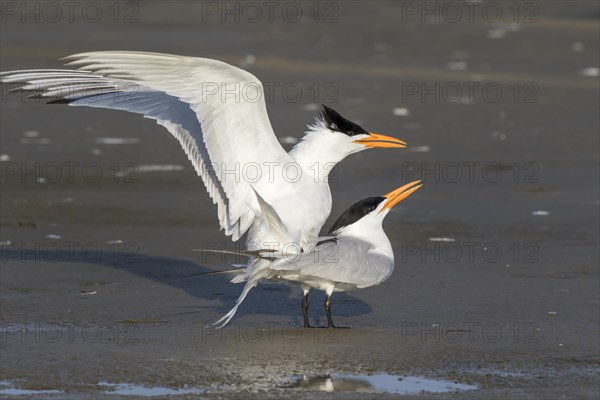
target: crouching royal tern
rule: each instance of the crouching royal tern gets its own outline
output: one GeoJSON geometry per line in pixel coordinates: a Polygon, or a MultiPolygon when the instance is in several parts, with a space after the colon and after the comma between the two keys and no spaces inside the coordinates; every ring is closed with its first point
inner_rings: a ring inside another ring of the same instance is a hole
{"type": "Polygon", "coordinates": [[[156,53],[120,51],[101,51],[76,54],[66,58],[75,69],[39,69],[5,72],[0,74],[0,82],[18,85],[14,90],[28,93],[51,103],[66,103],[72,106],[84,106],[122,110],[143,115],[163,126],[177,139],[202,180],[217,209],[220,226],[235,241],[248,231],[246,248],[262,248],[267,243],[280,242],[262,213],[265,208],[259,204],[259,198],[278,215],[290,241],[305,249],[311,248],[331,210],[331,196],[327,177],[332,168],[348,155],[370,148],[404,148],[406,143],[397,139],[369,132],[327,107],[298,144],[287,154],[280,145],[273,131],[267,114],[262,83],[249,72],[217,60],[156,53]]]}
{"type": "MultiPolygon", "coordinates": [[[[334,292],[341,292],[364,288],[380,284],[389,278],[394,268],[394,256],[391,244],[382,227],[383,220],[394,205],[406,198],[422,186],[419,181],[413,181],[381,197],[370,197],[358,202],[350,207],[335,221],[327,237],[322,237],[312,250],[297,254],[285,254],[269,251],[259,251],[251,254],[254,263],[263,265],[249,270],[244,277],[246,284],[234,307],[214,324],[223,327],[229,322],[251,289],[261,281],[268,280],[300,284],[304,292],[302,303],[304,326],[310,327],[308,316],[308,293],[311,288],[326,291],[325,307],[328,327],[335,328],[331,315],[331,297],[334,292]]],[[[225,272],[244,274],[244,270],[230,270],[225,272]]]]}

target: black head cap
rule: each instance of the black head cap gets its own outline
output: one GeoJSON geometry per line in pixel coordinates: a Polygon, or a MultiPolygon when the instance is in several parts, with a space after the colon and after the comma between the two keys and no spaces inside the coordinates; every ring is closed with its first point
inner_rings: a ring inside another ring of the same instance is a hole
{"type": "Polygon", "coordinates": [[[369,132],[353,122],[348,120],[342,116],[334,110],[324,105],[323,106],[323,110],[321,114],[322,119],[330,130],[334,131],[338,131],[345,134],[349,136],[353,136],[363,134],[369,134],[369,132]]]}
{"type": "Polygon", "coordinates": [[[370,197],[356,203],[343,212],[341,216],[335,221],[328,234],[329,235],[333,235],[342,228],[350,225],[356,222],[377,208],[382,201],[386,200],[386,197],[370,197]]]}

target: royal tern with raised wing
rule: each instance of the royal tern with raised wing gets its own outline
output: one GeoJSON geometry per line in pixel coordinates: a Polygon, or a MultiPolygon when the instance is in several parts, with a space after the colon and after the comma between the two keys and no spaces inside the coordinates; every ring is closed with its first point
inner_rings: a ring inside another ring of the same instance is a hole
{"type": "Polygon", "coordinates": [[[217,60],[156,53],[121,51],[100,51],[77,54],[65,57],[76,70],[62,69],[23,70],[0,73],[0,82],[19,85],[13,90],[31,93],[33,97],[44,99],[51,103],[66,103],[70,105],[115,109],[141,114],[163,126],[178,140],[217,207],[218,218],[221,228],[235,241],[248,231],[246,248],[261,248],[266,243],[276,242],[279,233],[271,231],[261,214],[260,198],[277,213],[291,241],[305,250],[312,246],[331,210],[331,196],[327,177],[333,166],[351,154],[369,148],[402,148],[407,145],[401,140],[369,132],[327,107],[298,144],[288,154],[280,145],[273,131],[267,113],[262,83],[249,72],[217,60]]]}
{"type": "MultiPolygon", "coordinates": [[[[349,207],[335,222],[329,232],[329,236],[321,238],[312,250],[298,254],[283,254],[270,251],[251,253],[254,264],[263,264],[259,267],[249,268],[244,277],[246,284],[234,307],[214,324],[223,327],[229,322],[251,289],[262,281],[269,280],[300,284],[304,292],[302,303],[304,326],[310,327],[308,316],[308,293],[311,288],[326,291],[325,307],[328,327],[335,328],[331,315],[331,297],[334,292],[343,292],[378,285],[388,279],[394,268],[394,256],[392,246],[382,227],[383,220],[393,207],[421,187],[420,181],[415,181],[398,188],[383,196],[366,198],[349,207]]],[[[224,271],[243,274],[243,270],[224,271]]]]}

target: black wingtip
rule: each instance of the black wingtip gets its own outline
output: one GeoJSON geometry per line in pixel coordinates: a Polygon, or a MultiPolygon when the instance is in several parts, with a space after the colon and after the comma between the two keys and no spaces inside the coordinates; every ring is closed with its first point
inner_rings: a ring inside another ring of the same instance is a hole
{"type": "Polygon", "coordinates": [[[75,100],[67,99],[55,99],[50,101],[47,101],[46,105],[47,104],[69,104],[75,100]]]}

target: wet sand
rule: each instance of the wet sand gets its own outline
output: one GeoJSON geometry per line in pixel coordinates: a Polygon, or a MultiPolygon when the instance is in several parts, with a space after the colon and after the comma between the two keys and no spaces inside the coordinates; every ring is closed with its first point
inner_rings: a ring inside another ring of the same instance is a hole
{"type": "MultiPolygon", "coordinates": [[[[594,2],[530,2],[538,8],[521,9],[517,19],[505,2],[500,23],[477,17],[470,23],[465,10],[458,21],[441,8],[439,24],[421,20],[420,10],[383,2],[348,2],[315,11],[310,3],[297,3],[304,15],[297,23],[276,13],[272,22],[266,14],[254,24],[249,10],[236,22],[219,15],[222,2],[210,3],[215,6],[154,2],[121,3],[117,19],[107,5],[97,23],[75,14],[73,24],[65,17],[52,24],[50,14],[40,14],[40,23],[10,12],[0,26],[1,70],[60,67],[59,57],[82,51],[106,49],[148,50],[221,59],[247,68],[274,89],[267,106],[277,136],[299,138],[316,113],[314,103],[326,103],[372,131],[398,136],[412,145],[407,150],[362,152],[342,161],[332,183],[334,206],[327,228],[338,214],[358,199],[387,192],[405,181],[423,178],[426,185],[387,218],[384,227],[396,251],[396,271],[384,285],[333,297],[333,319],[351,330],[302,329],[299,288],[264,284],[252,291],[227,329],[218,332],[207,328],[233,305],[241,289],[220,275],[177,279],[181,275],[226,268],[228,261],[191,251],[212,246],[235,247],[219,230],[214,206],[175,140],[152,121],[121,112],[44,105],[2,92],[1,145],[0,389],[3,398],[118,398],[160,391],[188,388],[181,398],[323,398],[324,379],[294,384],[303,375],[341,382],[329,398],[365,398],[364,389],[373,398],[599,398],[599,155],[598,5],[594,2]],[[363,382],[346,382],[335,374],[413,376],[472,385],[478,389],[437,393],[383,393],[363,382]],[[147,165],[176,166],[167,171],[141,172],[147,165]],[[139,385],[119,393],[112,384],[139,385]],[[126,138],[118,146],[101,138],[126,138]]],[[[323,295],[314,293],[310,310],[314,323],[324,324],[323,295]]]]}

